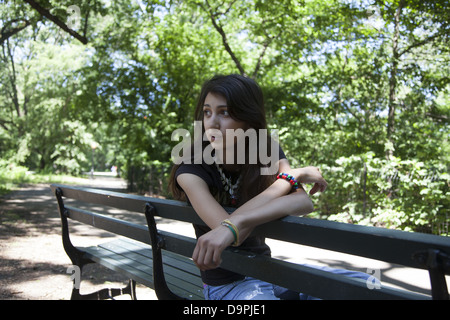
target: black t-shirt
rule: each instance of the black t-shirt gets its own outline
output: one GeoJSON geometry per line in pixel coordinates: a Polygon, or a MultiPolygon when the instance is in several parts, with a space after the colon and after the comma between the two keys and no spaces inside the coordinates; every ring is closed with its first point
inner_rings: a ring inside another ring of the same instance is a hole
{"type": "MultiPolygon", "coordinates": [[[[208,186],[211,193],[221,205],[232,207],[228,193],[224,189],[219,172],[215,164],[209,165],[203,161],[202,164],[181,164],[176,171],[175,176],[175,180],[180,174],[187,173],[193,174],[204,180],[208,186]]],[[[211,270],[201,271],[201,276],[204,283],[214,286],[222,285],[243,279],[244,276],[234,272],[221,268],[217,268],[211,270]]],[[[270,256],[270,248],[265,242],[265,238],[260,236],[253,236],[246,239],[239,247],[239,249],[259,254],[268,255],[270,256]]],[[[211,229],[207,226],[193,224],[197,238],[210,231],[211,229]]],[[[279,159],[287,158],[280,147],[279,155],[279,159]]],[[[237,180],[238,177],[224,171],[227,175],[237,180]]]]}

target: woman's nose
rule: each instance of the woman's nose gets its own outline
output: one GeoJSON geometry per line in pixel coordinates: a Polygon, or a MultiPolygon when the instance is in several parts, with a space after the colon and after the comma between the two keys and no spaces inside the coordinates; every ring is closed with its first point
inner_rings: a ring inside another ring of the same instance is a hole
{"type": "Polygon", "coordinates": [[[220,125],[219,117],[218,116],[213,114],[210,119],[210,124],[212,129],[213,128],[218,129],[220,125]]]}

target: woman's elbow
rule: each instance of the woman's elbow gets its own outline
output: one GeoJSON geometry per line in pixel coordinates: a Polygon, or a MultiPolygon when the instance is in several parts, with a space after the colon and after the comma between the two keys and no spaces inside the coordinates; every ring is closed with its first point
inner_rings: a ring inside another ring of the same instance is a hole
{"type": "Polygon", "coordinates": [[[314,205],[311,199],[308,197],[307,213],[306,211],[305,215],[310,213],[314,211],[315,210],[314,205]]]}
{"type": "Polygon", "coordinates": [[[295,195],[299,197],[298,201],[296,201],[298,207],[296,209],[295,215],[306,215],[314,211],[314,206],[312,201],[307,194],[303,191],[297,195],[295,195]]]}

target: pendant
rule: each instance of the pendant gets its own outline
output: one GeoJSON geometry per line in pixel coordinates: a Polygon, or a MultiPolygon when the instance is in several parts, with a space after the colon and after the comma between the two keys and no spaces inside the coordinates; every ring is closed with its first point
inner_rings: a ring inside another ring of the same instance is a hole
{"type": "Polygon", "coordinates": [[[242,176],[241,177],[240,175],[235,184],[231,184],[231,178],[227,178],[226,176],[220,167],[216,164],[216,166],[219,172],[225,192],[229,192],[232,206],[237,204],[237,196],[234,195],[235,190],[237,190],[241,180],[242,176]]]}

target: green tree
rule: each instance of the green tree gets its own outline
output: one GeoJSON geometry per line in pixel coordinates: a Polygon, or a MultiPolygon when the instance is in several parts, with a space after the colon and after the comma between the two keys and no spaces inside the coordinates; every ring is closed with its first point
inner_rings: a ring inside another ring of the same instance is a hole
{"type": "MultiPolygon", "coordinates": [[[[79,174],[86,159],[85,152],[92,139],[92,134],[87,132],[85,124],[72,120],[68,113],[73,97],[80,93],[78,86],[80,79],[77,74],[79,69],[86,61],[86,50],[77,44],[66,43],[62,38],[58,28],[40,22],[32,12],[29,17],[25,14],[19,19],[13,19],[7,14],[3,15],[1,65],[0,72],[1,82],[0,115],[2,146],[1,156],[13,162],[23,164],[34,169],[47,170],[57,169],[79,174]]],[[[23,13],[26,8],[8,3],[10,10],[23,13]]]]}
{"type": "Polygon", "coordinates": [[[281,143],[293,166],[317,165],[321,167],[329,184],[327,192],[314,199],[318,217],[411,230],[444,233],[438,225],[448,225],[448,185],[449,147],[448,140],[449,88],[449,10],[447,1],[393,0],[373,3],[346,0],[302,1],[225,0],[129,1],[79,1],[80,19],[77,29],[72,27],[68,1],[47,1],[3,2],[1,24],[2,64],[0,68],[0,157],[33,167],[77,172],[90,169],[92,153],[91,143],[97,143],[95,154],[99,167],[117,164],[135,191],[164,193],[170,163],[170,151],[177,141],[171,141],[171,133],[178,128],[192,128],[193,111],[202,82],[216,73],[239,73],[256,79],[264,91],[269,124],[272,129],[278,129],[281,143]]]}

